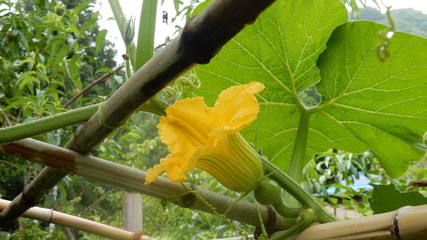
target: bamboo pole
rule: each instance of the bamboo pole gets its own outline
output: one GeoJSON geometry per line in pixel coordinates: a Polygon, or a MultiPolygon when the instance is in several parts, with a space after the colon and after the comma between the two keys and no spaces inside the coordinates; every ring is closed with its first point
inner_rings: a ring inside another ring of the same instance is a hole
{"type": "Polygon", "coordinates": [[[134,232],[143,232],[143,207],[142,198],[140,194],[132,193],[128,193],[130,194],[125,194],[123,198],[123,210],[124,228],[129,231],[134,232]]]}
{"type": "MultiPolygon", "coordinates": [[[[405,207],[401,208],[395,211],[376,215],[322,224],[312,226],[306,229],[294,239],[299,240],[366,240],[373,239],[377,240],[381,239],[383,240],[388,239],[392,240],[396,239],[407,240],[418,240],[427,239],[427,205],[421,205],[423,206],[405,207]]],[[[279,231],[271,236],[275,236],[281,233],[279,231]]]]}
{"type": "MultiPolygon", "coordinates": [[[[51,209],[37,207],[33,207],[23,213],[23,216],[26,217],[43,221],[73,228],[100,236],[105,237],[112,239],[123,240],[155,240],[151,238],[146,236],[140,236],[139,238],[135,238],[135,236],[139,236],[139,233],[135,233],[92,221],[74,216],[55,211],[51,209]]],[[[0,199],[0,211],[6,208],[10,202],[6,200],[0,199]]]]}
{"type": "MultiPolygon", "coordinates": [[[[64,147],[82,153],[88,153],[99,144],[117,127],[124,123],[130,116],[141,105],[152,97],[170,82],[198,64],[208,63],[213,56],[219,51],[221,47],[239,32],[245,25],[253,23],[261,12],[274,2],[274,0],[230,0],[226,1],[220,0],[215,0],[200,14],[187,22],[181,35],[173,41],[151,59],[142,67],[104,103],[100,113],[92,116],[84,125],[77,129],[74,136],[64,147]],[[103,119],[99,119],[99,115],[103,115],[103,119]]],[[[43,196],[62,179],[66,176],[66,172],[47,166],[0,214],[0,229],[9,229],[13,224],[26,210],[40,202],[43,196]]]]}
{"type": "MultiPolygon", "coordinates": [[[[15,156],[21,157],[31,161],[41,163],[51,167],[60,169],[67,172],[123,188],[128,190],[137,192],[161,199],[183,207],[189,208],[215,214],[223,214],[227,211],[225,217],[237,221],[255,226],[259,226],[257,207],[254,203],[243,201],[235,203],[236,199],[188,185],[190,189],[196,191],[199,197],[190,193],[188,189],[181,184],[172,182],[168,179],[163,177],[158,177],[157,180],[149,185],[144,185],[146,172],[98,158],[90,155],[85,155],[63,148],[32,139],[28,138],[14,142],[0,145],[0,152],[15,156]],[[233,205],[228,211],[226,210],[233,205]]],[[[264,223],[270,230],[274,231],[286,229],[283,218],[272,209],[261,205],[259,208],[264,223]]]]}

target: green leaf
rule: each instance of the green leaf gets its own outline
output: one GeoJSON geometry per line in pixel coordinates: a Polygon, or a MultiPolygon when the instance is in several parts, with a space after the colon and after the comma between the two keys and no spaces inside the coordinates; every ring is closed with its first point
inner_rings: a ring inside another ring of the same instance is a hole
{"type": "Polygon", "coordinates": [[[157,10],[158,0],[152,0],[148,1],[143,1],[141,12],[136,49],[136,56],[138,56],[135,63],[133,67],[136,70],[143,66],[154,54],[154,43],[156,20],[156,16],[157,10]]]}
{"type": "Polygon", "coordinates": [[[112,72],[113,70],[111,68],[105,67],[104,68],[98,69],[96,72],[96,74],[104,73],[108,72],[112,72]]]}
{"type": "Polygon", "coordinates": [[[317,88],[323,99],[323,103],[315,109],[311,121],[311,140],[322,143],[330,142],[329,147],[333,146],[348,151],[359,152],[369,149],[379,161],[390,177],[397,177],[403,174],[406,170],[410,161],[418,161],[423,157],[427,148],[423,141],[423,135],[427,129],[427,54],[425,48],[427,40],[419,37],[403,33],[396,33],[391,40],[390,48],[391,58],[383,63],[378,61],[375,51],[378,40],[376,36],[379,31],[388,27],[372,22],[352,22],[338,27],[329,40],[327,49],[320,57],[318,63],[322,79],[317,88]]]}
{"type": "Polygon", "coordinates": [[[213,0],[207,0],[203,2],[198,5],[191,14],[192,17],[201,13],[209,4],[213,2],[213,0]]]}
{"type": "MultiPolygon", "coordinates": [[[[202,88],[195,94],[204,95],[208,103],[212,104],[221,90],[233,85],[257,81],[264,83],[267,87],[259,96],[261,108],[258,118],[244,133],[246,138],[257,146],[263,149],[263,154],[280,167],[288,166],[294,143],[302,105],[298,99],[297,94],[320,80],[319,71],[316,67],[316,60],[326,47],[326,43],[333,30],[339,25],[347,22],[348,14],[344,6],[338,0],[304,0],[300,1],[282,0],[277,2],[262,13],[255,23],[247,27],[226,45],[210,64],[197,67],[197,74],[202,82],[202,88]]],[[[311,151],[310,156],[321,151],[311,151]]]]}
{"type": "Polygon", "coordinates": [[[73,83],[75,88],[79,89],[80,91],[83,87],[81,80],[80,70],[81,64],[81,59],[79,55],[73,55],[71,59],[70,59],[68,64],[69,70],[69,72],[71,79],[70,79],[73,83]]]}
{"type": "Polygon", "coordinates": [[[71,10],[74,11],[76,14],[77,16],[78,14],[79,13],[93,6],[90,5],[93,4],[89,1],[85,2],[83,2],[78,5],[73,9],[71,10]]]}
{"type": "Polygon", "coordinates": [[[426,39],[402,33],[396,33],[391,40],[389,48],[392,57],[384,62],[380,62],[375,54],[377,45],[380,40],[377,36],[378,31],[389,28],[372,22],[353,22],[344,24],[347,19],[347,12],[339,1],[331,0],[297,1],[283,0],[277,2],[263,13],[253,25],[248,27],[223,48],[210,64],[197,67],[197,74],[202,82],[202,88],[194,94],[203,95],[211,106],[220,91],[232,85],[258,81],[266,84],[266,90],[259,94],[260,112],[257,120],[243,132],[247,139],[263,150],[263,154],[280,167],[286,168],[289,164],[295,144],[301,112],[309,114],[308,142],[304,161],[308,161],[314,155],[333,148],[358,153],[370,150],[391,177],[397,177],[405,172],[410,161],[417,161],[425,155],[427,147],[423,140],[423,135],[427,129],[427,66],[426,39]],[[317,94],[315,90],[303,91],[317,82],[316,87],[322,98],[320,105],[307,109],[299,98],[317,94]]]}
{"type": "Polygon", "coordinates": [[[372,196],[369,200],[370,205],[375,214],[383,213],[393,211],[405,206],[415,206],[427,204],[427,198],[422,195],[421,193],[413,191],[409,192],[401,192],[395,188],[396,187],[392,184],[388,185],[374,185],[373,184],[374,188],[372,192],[372,196]]]}
{"type": "Polygon", "coordinates": [[[108,31],[104,29],[104,30],[99,31],[99,32],[96,38],[96,53],[99,53],[103,48],[105,44],[106,36],[106,35],[108,31]]]}

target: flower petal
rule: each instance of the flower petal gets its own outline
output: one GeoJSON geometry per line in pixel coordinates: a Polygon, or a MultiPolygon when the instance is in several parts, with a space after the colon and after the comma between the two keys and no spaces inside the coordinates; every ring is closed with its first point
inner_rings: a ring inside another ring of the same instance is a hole
{"type": "Polygon", "coordinates": [[[161,159],[159,164],[156,165],[150,169],[149,169],[145,180],[145,184],[147,185],[156,180],[157,177],[164,171],[165,171],[166,163],[165,158],[163,159],[161,159]]]}
{"type": "Polygon", "coordinates": [[[149,169],[147,174],[145,184],[149,184],[154,181],[155,181],[158,176],[165,171],[166,171],[169,179],[174,182],[181,182],[185,181],[187,173],[195,166],[189,166],[188,163],[189,158],[184,157],[180,154],[170,154],[162,159],[161,158],[160,163],[149,169]]]}
{"type": "Polygon", "coordinates": [[[248,126],[250,124],[255,120],[259,111],[259,104],[255,96],[258,93],[264,89],[264,85],[258,82],[254,82],[244,85],[240,85],[231,87],[223,91],[219,96],[213,109],[214,113],[218,116],[217,118],[218,120],[216,124],[218,126],[223,126],[231,133],[237,132],[248,126]]]}
{"type": "Polygon", "coordinates": [[[215,117],[212,113],[212,109],[206,106],[202,97],[198,97],[194,98],[181,100],[166,109],[167,117],[161,117],[158,127],[161,140],[168,146],[170,153],[175,153],[183,151],[191,152],[198,146],[208,144],[208,136],[211,131],[215,121],[215,117]]]}

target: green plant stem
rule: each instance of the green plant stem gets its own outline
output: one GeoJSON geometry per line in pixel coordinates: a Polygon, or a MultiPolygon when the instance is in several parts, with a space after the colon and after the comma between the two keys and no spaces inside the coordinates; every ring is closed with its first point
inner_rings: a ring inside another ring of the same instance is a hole
{"type": "Polygon", "coordinates": [[[325,209],[313,196],[300,186],[300,184],[298,183],[289,176],[272,164],[265,158],[261,158],[263,162],[265,171],[271,179],[275,180],[283,189],[293,197],[301,204],[304,209],[313,209],[316,216],[316,221],[324,223],[325,222],[329,222],[336,221],[336,218],[325,209]]]}
{"type": "Polygon", "coordinates": [[[131,63],[131,61],[132,60],[129,59],[125,60],[126,72],[126,76],[128,80],[130,78],[132,74],[131,69],[131,65],[130,67],[131,63]]]}
{"type": "Polygon", "coordinates": [[[280,240],[287,239],[299,233],[308,227],[317,220],[314,217],[312,209],[308,209],[303,213],[302,213],[300,221],[299,221],[293,226],[287,230],[277,235],[270,239],[271,240],[280,240]]]}
{"type": "Polygon", "coordinates": [[[141,14],[139,25],[138,39],[137,43],[136,56],[136,60],[134,68],[135,71],[145,64],[154,54],[154,39],[156,23],[156,17],[158,1],[156,0],[144,0],[142,5],[141,14]]]}
{"type": "Polygon", "coordinates": [[[118,0],[108,0],[116,22],[118,26],[124,41],[125,33],[124,29],[123,27],[126,20],[126,19],[120,4],[118,0]]]}
{"type": "Polygon", "coordinates": [[[294,218],[298,217],[299,213],[300,213],[301,209],[300,207],[296,208],[290,207],[286,205],[283,201],[283,199],[280,199],[274,203],[273,206],[276,211],[282,216],[288,218],[294,218]]]}
{"type": "Polygon", "coordinates": [[[147,112],[160,116],[164,116],[166,115],[165,110],[169,105],[164,102],[163,102],[155,97],[153,97],[147,101],[142,105],[139,107],[138,111],[142,111],[147,112]]]}
{"type": "Polygon", "coordinates": [[[260,239],[260,237],[262,237],[263,237],[262,239],[264,239],[264,237],[266,237],[268,238],[268,235],[266,230],[265,227],[261,214],[260,210],[259,209],[260,205],[258,204],[256,204],[257,208],[257,212],[259,221],[260,223],[259,225],[262,233],[261,235],[258,239],[260,239]]]}
{"type": "Polygon", "coordinates": [[[305,110],[301,110],[301,113],[296,137],[290,163],[288,172],[289,176],[293,178],[296,182],[300,182],[302,177],[302,171],[305,165],[305,156],[308,137],[309,121],[310,116],[309,112],[305,110]]]}
{"type": "MultiPolygon", "coordinates": [[[[44,133],[50,131],[86,121],[99,110],[99,104],[93,105],[72,110],[32,121],[4,128],[0,128],[0,144],[18,140],[44,133]]],[[[138,110],[139,111],[149,112],[159,116],[165,115],[165,110],[168,106],[167,104],[155,98],[152,98],[142,105],[138,110]]]]}
{"type": "MultiPolygon", "coordinates": [[[[308,135],[309,123],[310,115],[308,111],[304,109],[300,108],[301,114],[296,137],[289,167],[288,173],[291,178],[298,183],[301,183],[302,174],[301,174],[305,165],[305,158],[308,135]]],[[[288,206],[293,207],[299,206],[295,199],[289,196],[285,196],[285,202],[288,206]]]]}
{"type": "Polygon", "coordinates": [[[98,111],[99,104],[84,107],[58,114],[43,118],[33,121],[15,125],[10,127],[0,129],[0,144],[18,140],[24,138],[33,136],[53,130],[65,127],[71,125],[83,122],[87,120],[94,114],[98,111]]]}

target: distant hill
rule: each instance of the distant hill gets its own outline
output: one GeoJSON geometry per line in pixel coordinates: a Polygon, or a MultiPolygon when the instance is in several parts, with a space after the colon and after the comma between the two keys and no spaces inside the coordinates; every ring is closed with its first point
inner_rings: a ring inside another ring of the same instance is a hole
{"type": "MultiPolygon", "coordinates": [[[[391,10],[392,16],[396,24],[396,30],[400,32],[404,32],[420,36],[427,38],[427,15],[421,12],[410,8],[402,9],[391,10]]],[[[360,19],[374,21],[382,24],[389,25],[386,16],[376,9],[374,8],[369,7],[365,8],[360,8],[360,19]]],[[[350,13],[351,20],[355,20],[355,17],[350,13]]]]}

